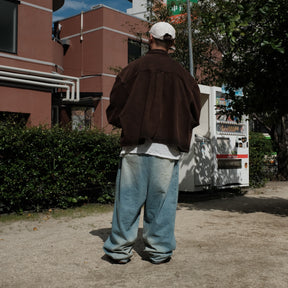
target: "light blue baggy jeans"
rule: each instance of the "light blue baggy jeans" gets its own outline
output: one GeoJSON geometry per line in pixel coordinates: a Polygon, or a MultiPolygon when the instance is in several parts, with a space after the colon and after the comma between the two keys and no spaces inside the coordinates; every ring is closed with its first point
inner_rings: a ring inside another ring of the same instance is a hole
{"type": "Polygon", "coordinates": [[[174,234],[175,220],[178,198],[178,182],[179,168],[178,161],[166,159],[148,155],[127,154],[121,159],[116,180],[116,191],[111,234],[104,244],[103,249],[107,255],[116,260],[129,259],[132,255],[132,247],[137,238],[139,221],[141,209],[144,205],[143,230],[143,238],[145,245],[145,251],[148,252],[148,256],[151,261],[160,262],[171,256],[176,247],[176,243],[174,234]]]}

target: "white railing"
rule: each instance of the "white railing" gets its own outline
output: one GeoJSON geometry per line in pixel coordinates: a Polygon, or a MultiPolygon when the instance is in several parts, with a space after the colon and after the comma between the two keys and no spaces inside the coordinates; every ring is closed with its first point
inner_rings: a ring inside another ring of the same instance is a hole
{"type": "Polygon", "coordinates": [[[80,81],[78,77],[74,77],[60,74],[56,73],[51,73],[39,71],[20,68],[16,67],[6,66],[0,65],[0,80],[8,81],[11,82],[28,84],[37,86],[66,89],[66,97],[62,100],[69,101],[78,102],[80,99],[80,81]]]}

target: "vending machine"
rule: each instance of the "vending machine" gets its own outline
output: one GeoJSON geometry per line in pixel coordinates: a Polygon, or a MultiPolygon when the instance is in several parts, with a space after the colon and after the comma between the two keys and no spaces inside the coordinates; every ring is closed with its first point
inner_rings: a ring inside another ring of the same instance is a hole
{"type": "Polygon", "coordinates": [[[214,87],[199,85],[201,94],[201,104],[202,106],[200,120],[200,125],[193,130],[193,133],[189,153],[184,153],[180,160],[179,181],[179,191],[199,191],[207,189],[243,186],[249,186],[249,126],[247,117],[243,115],[242,119],[232,119],[220,114],[217,108],[220,105],[228,107],[229,101],[224,89],[220,87],[214,87]]]}

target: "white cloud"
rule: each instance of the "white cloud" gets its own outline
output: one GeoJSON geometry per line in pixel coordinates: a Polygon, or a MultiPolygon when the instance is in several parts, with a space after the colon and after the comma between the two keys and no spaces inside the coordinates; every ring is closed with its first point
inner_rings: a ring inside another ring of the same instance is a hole
{"type": "Polygon", "coordinates": [[[54,22],[62,20],[64,17],[62,16],[57,16],[53,15],[52,21],[54,22]]]}
{"type": "Polygon", "coordinates": [[[65,9],[71,9],[76,10],[78,11],[82,9],[83,10],[89,9],[89,6],[82,1],[70,0],[66,0],[64,6],[62,7],[63,11],[65,9]]]}
{"type": "Polygon", "coordinates": [[[100,3],[112,8],[117,9],[121,11],[126,11],[127,8],[131,8],[132,4],[127,0],[65,0],[63,7],[53,13],[53,22],[61,20],[72,16],[81,13],[81,11],[88,11],[94,6],[100,3]]]}

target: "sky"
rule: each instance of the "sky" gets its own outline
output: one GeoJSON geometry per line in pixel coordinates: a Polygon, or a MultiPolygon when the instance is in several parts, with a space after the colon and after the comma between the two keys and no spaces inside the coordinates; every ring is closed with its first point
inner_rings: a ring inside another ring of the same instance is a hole
{"type": "Polygon", "coordinates": [[[61,8],[57,11],[53,13],[53,22],[56,21],[76,15],[81,13],[81,11],[87,11],[91,9],[91,7],[92,7],[98,4],[102,4],[109,7],[122,11],[126,13],[126,9],[132,8],[132,3],[127,0],[65,0],[65,3],[62,8],[61,8]]]}

